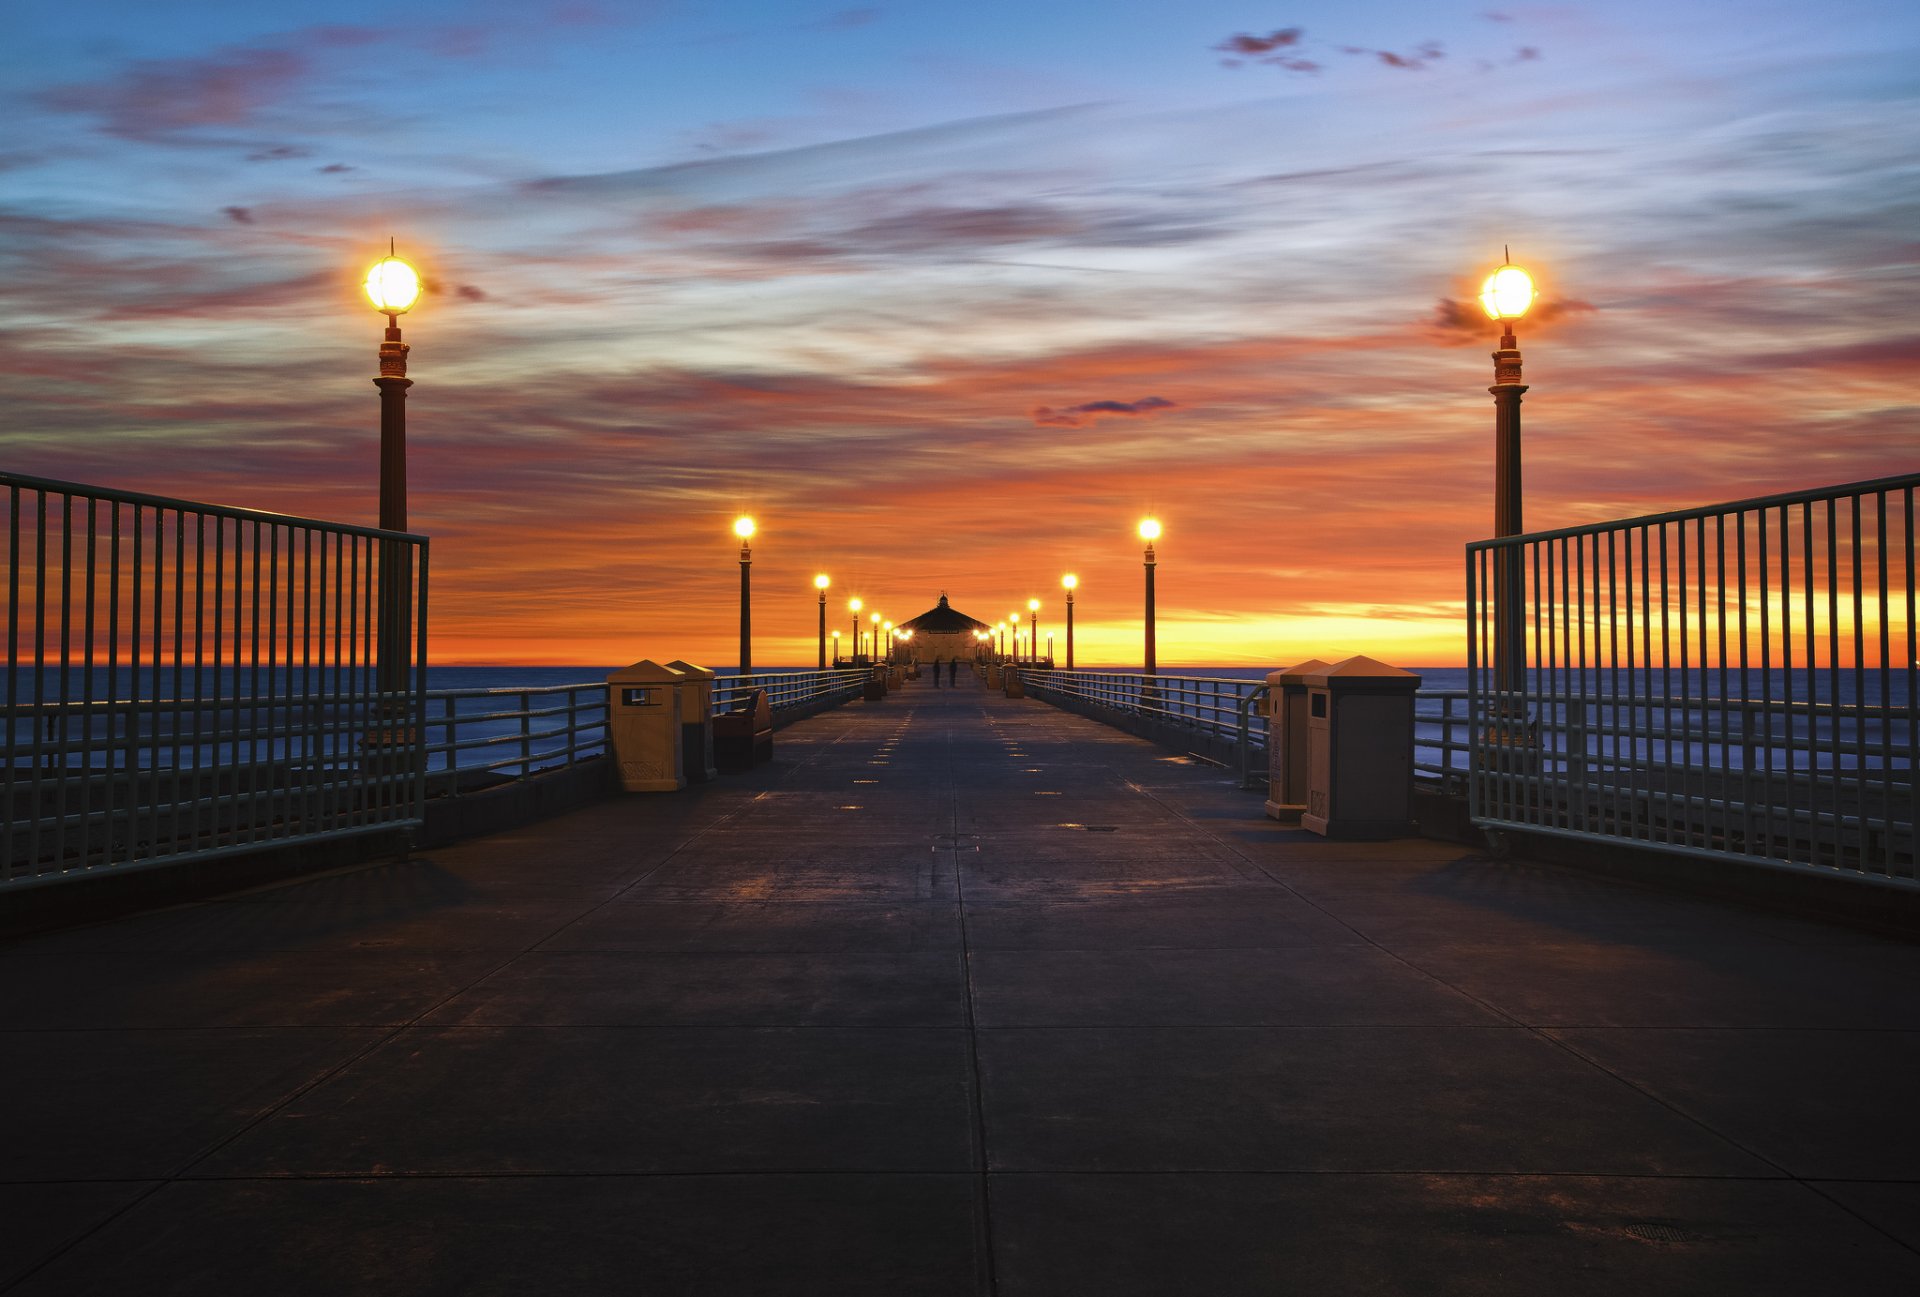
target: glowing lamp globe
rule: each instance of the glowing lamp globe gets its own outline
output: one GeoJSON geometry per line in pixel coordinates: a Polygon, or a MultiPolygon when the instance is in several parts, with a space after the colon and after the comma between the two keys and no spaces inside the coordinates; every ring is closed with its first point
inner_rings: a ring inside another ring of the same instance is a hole
{"type": "Polygon", "coordinates": [[[1496,320],[1512,320],[1522,318],[1537,296],[1533,282],[1528,273],[1516,265],[1505,264],[1489,276],[1483,285],[1480,301],[1489,318],[1496,320]]]}
{"type": "Polygon", "coordinates": [[[1138,533],[1141,539],[1151,542],[1160,538],[1162,530],[1160,524],[1156,519],[1148,518],[1141,521],[1138,528],[1138,533]]]}
{"type": "Polygon", "coordinates": [[[819,574],[814,579],[814,584],[817,590],[824,591],[830,587],[830,577],[826,574],[819,574]]]}
{"type": "Polygon", "coordinates": [[[1021,619],[1020,614],[1016,612],[1010,614],[1009,620],[1015,625],[1017,626],[1021,619]]]}
{"type": "Polygon", "coordinates": [[[420,276],[410,264],[396,256],[389,256],[376,263],[369,271],[364,282],[364,289],[375,308],[382,313],[394,316],[407,312],[417,301],[421,291],[420,276]]]}
{"type": "Polygon", "coordinates": [[[736,519],[733,525],[734,534],[744,540],[750,538],[755,532],[755,522],[750,516],[743,516],[736,519]]]}
{"type": "Polygon", "coordinates": [[[1068,574],[1062,577],[1062,587],[1070,591],[1076,589],[1078,584],[1078,580],[1077,575],[1072,574],[1068,574]]]}
{"type": "Polygon", "coordinates": [[[870,622],[877,625],[882,620],[880,615],[877,612],[870,614],[870,622]]]}
{"type": "Polygon", "coordinates": [[[862,610],[863,604],[862,600],[856,597],[849,600],[849,608],[851,612],[856,613],[862,610]]]}
{"type": "Polygon", "coordinates": [[[1028,608],[1030,612],[1037,612],[1040,608],[1040,602],[1037,598],[1028,600],[1028,608]]]}

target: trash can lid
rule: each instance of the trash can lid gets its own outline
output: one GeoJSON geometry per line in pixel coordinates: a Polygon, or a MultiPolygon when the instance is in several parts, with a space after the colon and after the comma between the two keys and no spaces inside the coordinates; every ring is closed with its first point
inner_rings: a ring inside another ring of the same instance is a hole
{"type": "Polygon", "coordinates": [[[711,681],[717,676],[715,671],[681,660],[674,660],[665,665],[687,676],[698,680],[711,681]]]}
{"type": "Polygon", "coordinates": [[[607,684],[676,683],[686,678],[681,671],[648,659],[642,660],[610,673],[606,679],[607,684]]]}
{"type": "Polygon", "coordinates": [[[1287,668],[1269,673],[1266,677],[1266,683],[1271,687],[1304,684],[1304,676],[1327,669],[1331,664],[1317,658],[1311,658],[1287,668]]]}
{"type": "Polygon", "coordinates": [[[1422,679],[1418,674],[1398,668],[1363,655],[1357,655],[1306,675],[1302,682],[1309,686],[1322,688],[1348,686],[1413,690],[1418,688],[1422,679]]]}

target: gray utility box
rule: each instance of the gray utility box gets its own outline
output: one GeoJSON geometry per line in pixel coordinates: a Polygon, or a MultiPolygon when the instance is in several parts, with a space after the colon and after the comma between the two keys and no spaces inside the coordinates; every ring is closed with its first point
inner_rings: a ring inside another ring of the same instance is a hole
{"type": "Polygon", "coordinates": [[[1307,809],[1300,822],[1304,828],[1331,838],[1382,840],[1411,833],[1414,698],[1420,676],[1360,655],[1304,676],[1307,706],[1307,809]]]}
{"type": "Polygon", "coordinates": [[[1286,824],[1299,824],[1306,809],[1308,765],[1307,696],[1306,675],[1326,669],[1330,664],[1316,658],[1270,674],[1265,678],[1270,691],[1267,699],[1269,788],[1264,812],[1271,818],[1286,824]]]}
{"type": "Polygon", "coordinates": [[[712,696],[716,672],[678,659],[666,664],[684,677],[680,685],[682,714],[683,772],[688,782],[706,782],[717,778],[712,721],[712,696]]]}
{"type": "Polygon", "coordinates": [[[621,788],[631,792],[673,792],[685,787],[682,754],[680,671],[649,660],[642,660],[608,675],[608,728],[621,788]]]}

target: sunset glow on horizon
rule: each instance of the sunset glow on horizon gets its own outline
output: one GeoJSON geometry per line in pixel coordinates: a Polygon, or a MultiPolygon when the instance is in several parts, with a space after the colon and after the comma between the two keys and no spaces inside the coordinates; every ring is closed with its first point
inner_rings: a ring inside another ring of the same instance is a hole
{"type": "Polygon", "coordinates": [[[1525,525],[1535,531],[1912,470],[1920,458],[1914,140],[1920,138],[1920,10],[1891,3],[1438,7],[1401,0],[1269,12],[1221,2],[921,7],[417,4],[399,26],[384,7],[324,0],[309,26],[227,2],[169,14],[119,1],[29,7],[4,62],[12,142],[0,150],[0,463],[11,471],[354,523],[375,521],[378,456],[376,264],[417,267],[421,293],[407,303],[409,523],[432,540],[431,660],[437,664],[613,665],[645,657],[729,663],[737,651],[740,568],[728,532],[750,515],[755,663],[813,663],[823,590],[860,592],[827,618],[906,622],[939,600],[986,623],[1066,586],[1080,667],[1141,662],[1143,518],[1158,520],[1156,634],[1161,665],[1270,666],[1363,653],[1408,666],[1465,659],[1463,546],[1492,532],[1492,362],[1501,327],[1480,299],[1510,252],[1540,295],[1502,300],[1525,354],[1525,525]]]}

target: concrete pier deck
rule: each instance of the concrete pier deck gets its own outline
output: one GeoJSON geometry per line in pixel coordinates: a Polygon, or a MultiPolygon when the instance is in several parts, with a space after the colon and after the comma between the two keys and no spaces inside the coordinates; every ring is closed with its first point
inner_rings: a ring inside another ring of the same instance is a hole
{"type": "Polygon", "coordinates": [[[678,796],[620,798],[533,828],[420,856],[0,946],[0,1287],[23,1293],[1099,1294],[1914,1294],[1920,1278],[1920,948],[1837,927],[1673,896],[1425,841],[1343,846],[1272,826],[1226,774],[1042,704],[918,684],[876,705],[853,704],[781,732],[774,766],[678,796]]]}

